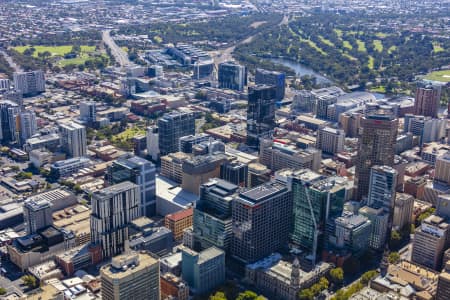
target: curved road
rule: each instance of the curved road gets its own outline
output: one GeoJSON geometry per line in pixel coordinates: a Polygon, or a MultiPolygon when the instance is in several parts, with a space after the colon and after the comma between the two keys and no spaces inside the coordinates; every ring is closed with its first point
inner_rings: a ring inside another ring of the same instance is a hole
{"type": "Polygon", "coordinates": [[[128,55],[125,51],[118,46],[110,35],[110,30],[107,30],[102,32],[102,38],[104,43],[110,48],[111,52],[111,53],[114,57],[117,63],[122,67],[134,65],[134,63],[133,63],[129,60],[128,55]]]}

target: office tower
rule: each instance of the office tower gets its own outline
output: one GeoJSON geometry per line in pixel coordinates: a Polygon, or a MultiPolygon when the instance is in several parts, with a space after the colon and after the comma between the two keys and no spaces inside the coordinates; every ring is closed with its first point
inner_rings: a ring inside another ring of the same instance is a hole
{"type": "Polygon", "coordinates": [[[188,153],[192,153],[193,151],[193,146],[210,140],[210,135],[205,133],[198,133],[200,134],[190,135],[180,137],[179,142],[179,151],[181,152],[188,153]]]}
{"type": "Polygon", "coordinates": [[[160,174],[163,176],[168,178],[173,181],[177,183],[182,183],[183,173],[182,167],[185,161],[189,159],[191,156],[185,153],[181,152],[177,152],[175,153],[171,153],[165,156],[161,156],[161,165],[160,174]]]}
{"type": "Polygon", "coordinates": [[[157,161],[159,156],[159,140],[158,127],[156,126],[151,126],[147,127],[146,135],[147,141],[147,154],[150,156],[153,161],[157,161]]]}
{"type": "Polygon", "coordinates": [[[446,194],[441,194],[443,195],[438,195],[437,199],[436,208],[435,214],[440,217],[445,218],[443,219],[449,220],[450,218],[450,195],[446,194]]]}
{"type": "Polygon", "coordinates": [[[391,213],[393,212],[394,205],[396,193],[395,192],[397,184],[396,182],[397,176],[397,171],[391,167],[387,166],[373,166],[371,169],[369,185],[368,206],[375,208],[384,208],[386,212],[391,213]]]}
{"type": "Polygon", "coordinates": [[[170,112],[172,113],[167,113],[161,118],[158,121],[159,134],[158,136],[160,155],[166,155],[170,153],[177,152],[179,148],[179,139],[184,136],[191,135],[195,134],[195,118],[193,113],[189,112],[170,112]]]}
{"type": "Polygon", "coordinates": [[[372,224],[371,228],[371,232],[369,238],[369,246],[373,249],[378,251],[383,250],[386,244],[387,240],[387,233],[389,226],[389,214],[382,208],[374,208],[367,206],[365,206],[359,209],[359,214],[368,218],[372,224]]]}
{"type": "Polygon", "coordinates": [[[450,263],[448,263],[444,265],[444,269],[443,270],[440,274],[438,278],[438,280],[436,292],[436,296],[435,300],[446,300],[450,299],[450,263]]]}
{"type": "Polygon", "coordinates": [[[220,170],[220,178],[239,186],[243,187],[247,187],[248,177],[248,166],[246,163],[236,160],[228,160],[222,164],[221,163],[220,170]]]}
{"type": "Polygon", "coordinates": [[[361,120],[361,125],[362,133],[359,142],[358,160],[356,164],[355,184],[357,188],[356,200],[360,201],[368,195],[370,172],[371,167],[375,165],[384,165],[391,166],[394,164],[395,148],[395,143],[397,138],[398,120],[388,111],[380,110],[365,116],[361,120]]]}
{"type": "Polygon", "coordinates": [[[131,252],[113,258],[111,263],[100,268],[101,288],[101,295],[103,300],[152,299],[160,299],[160,279],[159,260],[151,256],[151,253],[141,252],[137,253],[131,252]]]}
{"type": "Polygon", "coordinates": [[[450,185],[450,151],[448,151],[448,152],[444,154],[439,156],[436,158],[435,169],[435,174],[434,179],[437,181],[448,184],[450,185]]]}
{"type": "Polygon", "coordinates": [[[93,101],[89,101],[87,102],[81,102],[79,106],[80,112],[80,119],[88,123],[89,124],[93,124],[96,120],[96,103],[93,101]]]}
{"type": "Polygon", "coordinates": [[[236,62],[225,62],[218,65],[218,76],[219,88],[230,89],[234,90],[243,91],[244,87],[246,83],[247,76],[245,67],[235,63],[236,62]]]}
{"type": "Polygon", "coordinates": [[[129,238],[128,231],[128,227],[131,221],[140,216],[139,205],[139,186],[127,181],[103,189],[93,193],[91,201],[92,205],[91,220],[90,224],[91,228],[91,243],[101,245],[103,257],[109,257],[120,254],[124,251],[125,243],[129,238]]]}
{"type": "Polygon", "coordinates": [[[429,117],[419,116],[414,115],[410,114],[406,114],[404,118],[404,133],[410,132],[414,135],[419,137],[420,141],[420,145],[431,142],[435,141],[439,141],[445,137],[447,121],[444,119],[437,119],[429,117]]]}
{"type": "Polygon", "coordinates": [[[420,227],[416,229],[413,242],[412,253],[412,262],[422,265],[435,270],[439,270],[441,266],[443,254],[447,246],[447,238],[449,231],[449,224],[442,218],[436,215],[432,215],[423,221],[420,227]]]}
{"type": "Polygon", "coordinates": [[[115,160],[109,168],[108,166],[108,179],[110,184],[115,184],[127,181],[129,181],[139,186],[140,196],[137,198],[140,199],[140,215],[150,217],[156,213],[155,184],[155,178],[156,172],[155,165],[149,161],[140,157],[132,155],[125,155],[115,160]]]}
{"type": "Polygon", "coordinates": [[[273,171],[276,171],[287,168],[297,169],[306,168],[318,171],[320,167],[321,159],[321,151],[314,148],[300,149],[295,143],[268,139],[260,139],[260,154],[259,156],[261,164],[265,165],[273,171]]]}
{"type": "Polygon", "coordinates": [[[296,93],[294,96],[291,108],[294,112],[315,112],[316,108],[316,99],[314,95],[311,91],[303,90],[299,90],[301,91],[296,91],[296,93]]]}
{"type": "Polygon", "coordinates": [[[256,187],[270,180],[271,172],[271,170],[266,167],[266,166],[259,163],[250,163],[248,166],[248,172],[247,187],[250,188],[256,187]]]}
{"type": "Polygon", "coordinates": [[[238,186],[223,180],[215,178],[200,186],[200,196],[196,204],[194,211],[194,220],[193,224],[194,240],[194,247],[204,249],[215,246],[225,251],[228,250],[232,240],[232,204],[233,198],[237,196],[238,186]]]}
{"type": "Polygon", "coordinates": [[[291,241],[308,255],[310,255],[311,264],[315,266],[317,253],[321,250],[326,232],[326,227],[328,223],[334,224],[334,220],[342,214],[344,204],[346,196],[346,182],[344,178],[334,177],[325,177],[315,172],[306,169],[302,169],[289,175],[292,179],[293,211],[294,224],[291,236],[291,241]]]}
{"type": "Polygon", "coordinates": [[[0,78],[0,91],[6,91],[10,90],[10,80],[6,78],[0,78]]]}
{"type": "Polygon", "coordinates": [[[251,263],[259,260],[271,254],[287,244],[292,223],[292,193],[290,189],[286,184],[276,181],[272,181],[240,193],[232,203],[232,209],[233,231],[234,235],[231,250],[232,255],[238,259],[246,263],[251,263]]]}
{"type": "Polygon", "coordinates": [[[0,100],[0,124],[1,128],[0,133],[0,140],[3,144],[8,143],[14,143],[18,141],[18,137],[17,118],[20,112],[20,108],[18,104],[9,100],[0,100]]]}
{"type": "Polygon", "coordinates": [[[399,230],[410,230],[410,225],[411,225],[414,206],[414,197],[410,195],[402,193],[397,193],[396,196],[394,209],[393,222],[393,227],[399,230]]]}
{"type": "Polygon", "coordinates": [[[331,113],[329,111],[331,106],[337,102],[337,96],[325,94],[318,97],[317,96],[316,105],[316,118],[323,119],[328,119],[328,115],[331,113]]]}
{"type": "Polygon", "coordinates": [[[225,279],[225,252],[220,249],[215,247],[211,247],[201,252],[197,252],[187,248],[182,248],[182,278],[187,282],[194,294],[204,294],[224,283],[225,279]]]}
{"type": "Polygon", "coordinates": [[[342,216],[335,219],[335,232],[334,236],[335,240],[334,245],[339,249],[345,249],[349,250],[352,254],[357,256],[361,254],[368,249],[369,243],[369,238],[371,231],[371,223],[368,218],[361,215],[356,215],[351,212],[345,211],[342,216]]]}
{"type": "Polygon", "coordinates": [[[192,227],[193,223],[193,208],[188,208],[165,216],[164,223],[165,223],[165,227],[172,231],[175,241],[181,241],[183,237],[183,231],[187,228],[192,227]]]}
{"type": "Polygon", "coordinates": [[[437,85],[428,84],[424,83],[420,83],[416,89],[414,107],[414,114],[417,115],[429,116],[435,118],[438,116],[438,111],[440,103],[441,91],[441,87],[437,85]]]}
{"type": "Polygon", "coordinates": [[[319,129],[317,137],[317,148],[328,154],[336,154],[344,150],[345,135],[345,131],[328,127],[323,128],[319,129]]]}
{"type": "Polygon", "coordinates": [[[14,83],[15,89],[21,92],[25,96],[32,96],[45,91],[45,81],[44,72],[40,70],[35,71],[25,72],[17,72],[13,74],[14,83]]]}
{"type": "Polygon", "coordinates": [[[86,128],[82,125],[72,122],[68,123],[63,123],[59,124],[60,135],[61,139],[61,145],[63,150],[71,157],[79,157],[86,156],[87,152],[86,128]]]}
{"type": "Polygon", "coordinates": [[[27,235],[28,234],[32,234],[37,232],[38,230],[43,229],[53,224],[52,210],[52,206],[50,202],[46,200],[35,200],[31,199],[25,201],[23,206],[24,222],[27,235]]]}
{"type": "Polygon", "coordinates": [[[17,72],[13,74],[13,78],[14,90],[19,92],[22,96],[29,96],[34,95],[40,92],[45,91],[45,84],[44,73],[41,71],[32,71],[28,72],[17,72]]]}
{"type": "Polygon", "coordinates": [[[258,85],[265,85],[274,86],[275,88],[275,97],[276,101],[282,101],[285,95],[285,74],[280,72],[264,70],[265,69],[258,69],[256,70],[255,79],[255,84],[258,85]]]}
{"type": "Polygon", "coordinates": [[[211,178],[216,178],[220,176],[220,167],[227,159],[226,155],[222,153],[217,153],[213,155],[203,155],[190,158],[184,161],[182,168],[183,173],[182,176],[182,188],[194,194],[198,195],[199,191],[200,185],[206,182],[211,178]]]}
{"type": "Polygon", "coordinates": [[[26,111],[22,111],[19,115],[20,123],[20,134],[21,142],[23,143],[28,139],[35,135],[37,131],[37,125],[36,116],[33,110],[26,110],[26,111]]]}
{"type": "Polygon", "coordinates": [[[249,88],[248,96],[247,119],[247,145],[255,148],[259,148],[259,138],[262,137],[269,136],[275,127],[275,114],[276,90],[274,86],[260,85],[249,88]]]}

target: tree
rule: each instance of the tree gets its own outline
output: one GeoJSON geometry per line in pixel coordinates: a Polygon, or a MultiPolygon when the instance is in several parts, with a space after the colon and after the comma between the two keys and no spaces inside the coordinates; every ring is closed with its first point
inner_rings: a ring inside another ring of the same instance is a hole
{"type": "Polygon", "coordinates": [[[313,300],[315,295],[311,289],[302,289],[299,294],[299,298],[302,300],[313,300]]]}
{"type": "Polygon", "coordinates": [[[400,259],[400,256],[398,252],[391,252],[389,255],[388,259],[389,263],[393,264],[397,263],[400,259]]]}
{"type": "Polygon", "coordinates": [[[330,271],[330,276],[332,281],[337,284],[341,284],[342,283],[344,278],[344,274],[343,269],[338,267],[339,268],[335,268],[330,271]]]}
{"type": "Polygon", "coordinates": [[[227,298],[223,292],[216,292],[215,294],[210,296],[209,299],[210,300],[227,300],[227,298]]]}
{"type": "Polygon", "coordinates": [[[1,287],[0,288],[0,295],[5,295],[7,291],[6,290],[5,288],[1,287]]]}
{"type": "Polygon", "coordinates": [[[414,234],[415,232],[416,227],[414,226],[416,225],[412,224],[411,223],[410,234],[414,234]]]}
{"type": "Polygon", "coordinates": [[[21,279],[25,285],[29,287],[31,289],[37,287],[37,281],[35,277],[31,275],[25,275],[21,277],[21,279]]]}
{"type": "Polygon", "coordinates": [[[372,270],[364,273],[361,277],[361,283],[365,285],[367,285],[370,281],[371,280],[378,275],[378,272],[376,270],[372,270]]]}
{"type": "Polygon", "coordinates": [[[255,292],[248,290],[246,292],[240,293],[236,299],[237,300],[253,300],[257,298],[258,296],[255,292]]]}
{"type": "Polygon", "coordinates": [[[402,237],[400,233],[396,230],[392,230],[391,236],[391,240],[396,241],[397,241],[397,242],[401,240],[402,237]]]}

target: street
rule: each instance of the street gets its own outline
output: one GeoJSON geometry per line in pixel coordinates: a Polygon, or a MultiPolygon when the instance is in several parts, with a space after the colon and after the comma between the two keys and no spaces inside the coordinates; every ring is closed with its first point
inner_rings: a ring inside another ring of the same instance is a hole
{"type": "Polygon", "coordinates": [[[110,48],[111,52],[111,53],[115,58],[116,62],[122,67],[133,65],[133,63],[129,60],[128,55],[125,51],[118,46],[110,35],[110,32],[111,31],[107,30],[102,32],[102,38],[104,43],[110,48]]]}

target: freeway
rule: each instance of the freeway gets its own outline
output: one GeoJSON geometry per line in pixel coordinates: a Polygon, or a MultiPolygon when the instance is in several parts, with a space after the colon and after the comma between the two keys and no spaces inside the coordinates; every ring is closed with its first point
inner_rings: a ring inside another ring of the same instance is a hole
{"type": "Polygon", "coordinates": [[[102,38],[104,43],[110,48],[111,52],[111,53],[114,57],[117,63],[122,67],[129,66],[133,65],[133,63],[129,60],[128,55],[126,52],[117,45],[111,36],[109,30],[106,30],[102,32],[102,38]]]}

